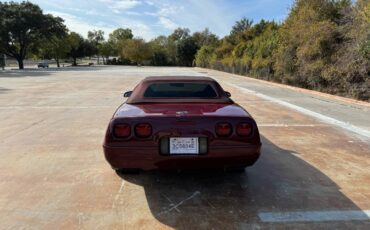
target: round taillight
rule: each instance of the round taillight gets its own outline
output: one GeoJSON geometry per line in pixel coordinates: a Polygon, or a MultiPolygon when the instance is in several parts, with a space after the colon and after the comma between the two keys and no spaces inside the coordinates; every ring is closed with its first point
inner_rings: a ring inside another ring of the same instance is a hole
{"type": "Polygon", "coordinates": [[[131,132],[131,128],[129,124],[116,124],[114,127],[114,135],[119,138],[125,138],[129,136],[130,136],[131,132]]]}
{"type": "Polygon", "coordinates": [[[152,132],[152,126],[150,124],[146,123],[140,123],[142,124],[137,124],[135,127],[135,132],[136,136],[141,137],[147,137],[151,136],[152,132]]]}
{"type": "Polygon", "coordinates": [[[221,122],[223,123],[218,123],[216,126],[216,134],[219,136],[227,136],[231,135],[232,131],[232,127],[229,123],[225,122],[221,122]]]}
{"type": "Polygon", "coordinates": [[[239,123],[237,126],[236,133],[240,136],[249,136],[252,132],[252,126],[248,123],[239,123]]]}

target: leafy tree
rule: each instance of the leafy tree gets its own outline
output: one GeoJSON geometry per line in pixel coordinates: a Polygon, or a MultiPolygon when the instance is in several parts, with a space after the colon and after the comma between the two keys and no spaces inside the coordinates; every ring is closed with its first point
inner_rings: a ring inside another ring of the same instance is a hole
{"type": "Polygon", "coordinates": [[[187,37],[187,38],[182,39],[178,42],[177,49],[177,54],[178,64],[184,66],[192,66],[195,58],[195,55],[199,47],[197,45],[195,40],[191,37],[187,37]]]}
{"type": "Polygon", "coordinates": [[[122,51],[123,52],[123,56],[138,64],[141,64],[146,60],[150,59],[150,50],[148,45],[144,40],[140,38],[135,38],[137,39],[129,39],[125,44],[122,51]]]}
{"type": "Polygon", "coordinates": [[[244,16],[242,19],[236,22],[232,29],[230,33],[230,35],[232,35],[236,34],[241,33],[251,28],[253,21],[245,18],[244,16]]]}
{"type": "Polygon", "coordinates": [[[58,34],[63,34],[66,29],[62,19],[48,14],[44,15],[39,6],[28,2],[15,3],[15,2],[4,3],[0,2],[0,51],[11,57],[15,58],[18,62],[20,70],[24,68],[23,60],[24,60],[30,50],[35,50],[42,40],[51,38],[53,35],[58,36],[58,34]]]}
{"type": "Polygon", "coordinates": [[[231,55],[234,48],[233,44],[230,43],[228,37],[226,37],[222,39],[219,46],[215,49],[215,54],[216,52],[217,59],[223,59],[231,55]]]}
{"type": "Polygon", "coordinates": [[[60,30],[56,33],[52,34],[49,38],[43,40],[39,46],[39,50],[38,52],[44,57],[48,57],[49,59],[53,58],[56,61],[58,69],[60,66],[60,59],[64,57],[66,57],[67,53],[70,51],[70,47],[68,43],[67,37],[68,33],[67,29],[65,26],[64,30],[60,30]]]}
{"type": "Polygon", "coordinates": [[[74,32],[72,32],[68,35],[67,40],[71,49],[70,50],[68,54],[69,54],[69,56],[73,58],[73,66],[77,66],[77,58],[83,57],[85,55],[84,48],[84,41],[83,37],[79,34],[74,32]]]}
{"type": "Polygon", "coordinates": [[[92,55],[93,55],[97,54],[98,58],[98,64],[99,62],[99,58],[100,54],[99,51],[99,47],[105,39],[104,38],[104,31],[100,30],[95,30],[91,31],[88,31],[88,40],[90,44],[92,49],[91,48],[92,55]]]}
{"type": "Polygon", "coordinates": [[[100,30],[97,31],[95,30],[91,31],[88,31],[88,40],[91,42],[98,44],[102,43],[104,40],[104,31],[100,30]]]}
{"type": "Polygon", "coordinates": [[[172,62],[171,64],[171,58],[169,50],[169,39],[165,36],[158,36],[158,37],[152,40],[147,44],[149,45],[151,52],[152,50],[151,64],[157,66],[165,66],[173,64],[172,62]]]}
{"type": "Polygon", "coordinates": [[[335,78],[335,85],[333,84],[331,92],[339,94],[347,95],[364,100],[370,100],[370,28],[370,1],[364,0],[358,0],[355,4],[344,12],[345,16],[343,22],[339,28],[343,36],[343,42],[338,51],[334,57],[334,66],[325,70],[325,76],[335,78]]]}
{"type": "Polygon", "coordinates": [[[114,49],[112,42],[104,42],[98,47],[99,49],[99,53],[102,55],[104,64],[107,64],[107,62],[109,58],[109,56],[110,56],[115,54],[114,49]]]}
{"type": "Polygon", "coordinates": [[[177,44],[178,42],[170,38],[170,35],[167,39],[166,50],[169,62],[172,65],[177,65],[177,44]]]}
{"type": "Polygon", "coordinates": [[[345,5],[342,1],[320,0],[297,0],[294,5],[288,17],[280,29],[280,44],[277,52],[275,67],[279,78],[286,82],[309,88],[319,89],[328,85],[331,79],[325,78],[324,72],[333,62],[333,57],[341,40],[341,36],[337,29],[337,22],[340,18],[341,7],[345,5]]]}
{"type": "Polygon", "coordinates": [[[127,28],[126,29],[122,28],[119,28],[115,30],[110,34],[109,35],[109,41],[116,44],[117,43],[122,40],[133,39],[133,34],[131,29],[127,28]]]}
{"type": "Polygon", "coordinates": [[[252,27],[253,23],[253,21],[245,18],[244,16],[242,19],[236,22],[234,26],[233,26],[228,39],[234,44],[238,43],[238,41],[242,40],[244,32],[248,30],[252,27]]]}
{"type": "Polygon", "coordinates": [[[360,53],[364,59],[368,62],[370,62],[370,1],[362,0],[358,0],[356,5],[354,8],[354,27],[352,27],[352,31],[350,31],[350,35],[348,36],[352,36],[353,40],[358,42],[360,45],[359,49],[360,53]]]}
{"type": "Polygon", "coordinates": [[[120,55],[122,59],[123,58],[122,54],[122,50],[125,45],[125,42],[130,39],[133,39],[133,34],[131,29],[127,28],[126,29],[122,28],[119,28],[115,30],[110,34],[109,33],[109,37],[108,41],[112,44],[113,50],[114,48],[115,54],[113,55],[120,55]]]}
{"type": "Polygon", "coordinates": [[[262,20],[260,24],[256,24],[253,28],[258,28],[261,23],[264,24],[263,31],[256,36],[251,42],[251,46],[249,49],[245,50],[243,56],[244,60],[251,60],[251,73],[260,76],[269,78],[274,72],[273,66],[275,61],[273,55],[278,47],[278,28],[279,28],[277,24],[273,22],[266,22],[262,20]]]}
{"type": "Polygon", "coordinates": [[[195,58],[196,66],[209,68],[214,60],[216,59],[215,49],[213,46],[209,46],[209,45],[207,46],[202,46],[197,52],[195,58]]]}
{"type": "Polygon", "coordinates": [[[153,52],[151,59],[151,64],[155,66],[168,66],[169,64],[168,60],[167,59],[166,53],[163,51],[155,51],[157,52],[153,52]]]}
{"type": "Polygon", "coordinates": [[[190,30],[187,28],[176,28],[172,34],[168,36],[169,43],[168,44],[168,48],[169,54],[171,58],[171,62],[175,63],[176,65],[187,66],[192,66],[192,65],[194,58],[196,52],[199,47],[197,45],[195,40],[190,35],[190,30]]]}
{"type": "Polygon", "coordinates": [[[91,56],[96,55],[98,52],[98,48],[95,43],[87,39],[83,39],[83,41],[80,48],[82,51],[82,56],[80,57],[89,57],[91,60],[91,56]]]}
{"type": "Polygon", "coordinates": [[[68,41],[67,35],[66,35],[62,37],[53,36],[49,39],[44,41],[43,45],[41,48],[41,55],[44,56],[48,56],[52,58],[56,61],[58,69],[60,66],[60,59],[66,56],[70,50],[71,48],[68,41]]]}
{"type": "Polygon", "coordinates": [[[187,38],[190,37],[190,30],[187,28],[179,28],[175,29],[173,33],[169,36],[169,40],[170,39],[174,41],[179,41],[187,38]]]}
{"type": "Polygon", "coordinates": [[[210,32],[208,28],[207,28],[200,32],[194,32],[192,36],[194,40],[195,40],[198,47],[206,46],[211,45],[217,45],[218,41],[218,37],[214,34],[210,32]]]}

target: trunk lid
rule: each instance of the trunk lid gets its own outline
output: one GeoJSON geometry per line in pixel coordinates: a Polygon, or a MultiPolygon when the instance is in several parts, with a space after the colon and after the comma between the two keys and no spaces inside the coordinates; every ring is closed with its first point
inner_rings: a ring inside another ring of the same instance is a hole
{"type": "Polygon", "coordinates": [[[216,117],[250,117],[249,113],[237,104],[212,103],[183,103],[179,104],[167,103],[159,103],[137,104],[129,104],[123,103],[117,110],[114,115],[114,118],[147,117],[197,117],[201,116],[216,117]]]}

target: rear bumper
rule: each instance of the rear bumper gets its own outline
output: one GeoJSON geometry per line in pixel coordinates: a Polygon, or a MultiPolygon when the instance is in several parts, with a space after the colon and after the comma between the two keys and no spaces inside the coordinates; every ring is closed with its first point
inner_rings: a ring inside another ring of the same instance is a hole
{"type": "Polygon", "coordinates": [[[105,157],[108,162],[113,168],[118,169],[122,168],[133,169],[151,170],[160,169],[192,169],[215,168],[245,167],[253,165],[260,156],[260,145],[253,145],[248,144],[244,145],[230,146],[231,145],[223,146],[209,146],[207,155],[160,155],[159,150],[157,146],[149,147],[139,147],[135,148],[131,147],[117,147],[103,146],[105,157]]]}

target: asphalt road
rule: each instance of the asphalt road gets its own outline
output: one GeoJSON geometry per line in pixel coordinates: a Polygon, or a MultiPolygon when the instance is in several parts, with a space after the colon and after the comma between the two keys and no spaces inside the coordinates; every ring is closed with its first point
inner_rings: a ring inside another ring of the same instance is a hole
{"type": "Polygon", "coordinates": [[[82,67],[76,68],[0,72],[0,229],[168,229],[258,229],[262,228],[345,229],[370,229],[370,104],[354,102],[292,89],[215,71],[190,68],[131,67],[82,67]],[[232,98],[248,110],[254,117],[259,125],[263,143],[262,155],[258,162],[241,174],[217,172],[149,172],[136,175],[117,175],[105,161],[101,145],[107,124],[116,107],[123,102],[122,92],[132,89],[143,77],[157,75],[208,75],[217,79],[225,89],[232,93],[232,98]]]}

